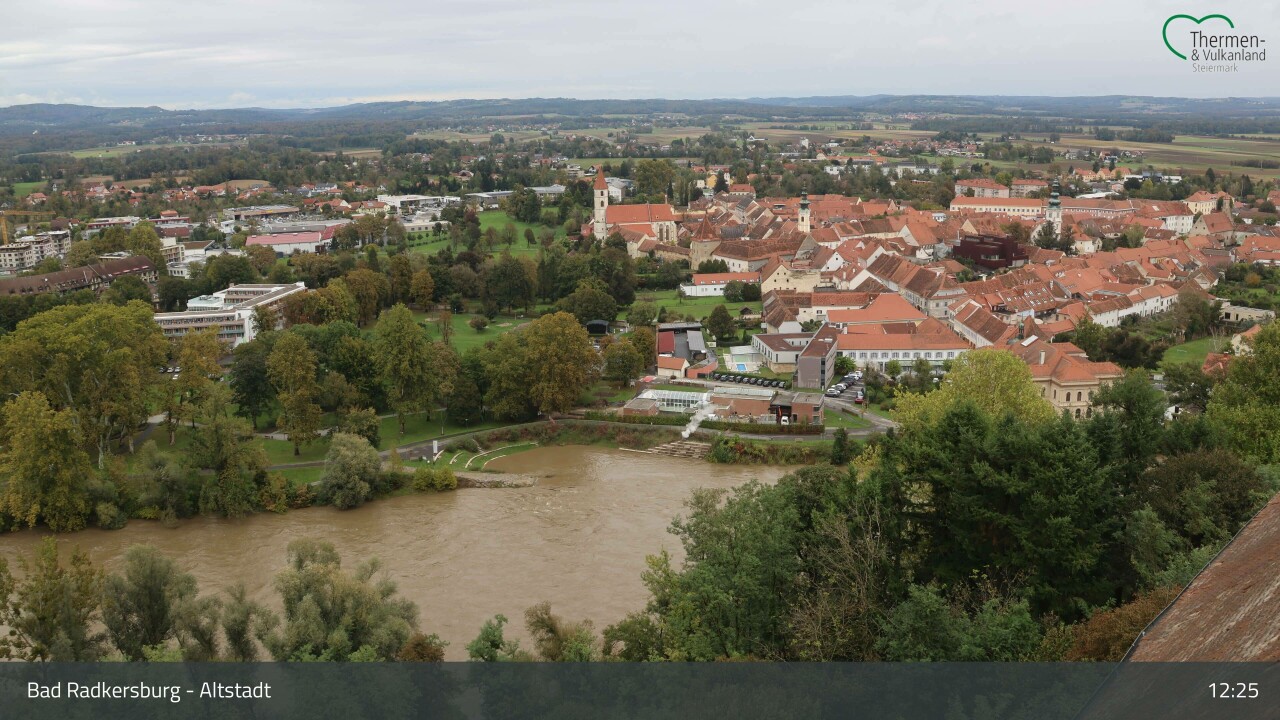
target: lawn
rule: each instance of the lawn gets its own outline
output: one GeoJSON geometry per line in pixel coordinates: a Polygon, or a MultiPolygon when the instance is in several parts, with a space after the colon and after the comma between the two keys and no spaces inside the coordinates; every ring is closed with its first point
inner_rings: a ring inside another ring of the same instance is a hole
{"type": "Polygon", "coordinates": [[[13,184],[14,197],[19,199],[24,198],[32,193],[37,191],[46,184],[45,181],[34,181],[30,182],[22,182],[13,184]]]}
{"type": "Polygon", "coordinates": [[[872,427],[872,423],[860,417],[837,410],[828,410],[824,415],[824,425],[831,428],[860,429],[864,429],[872,427]]]}
{"type": "Polygon", "coordinates": [[[721,296],[679,298],[676,290],[663,290],[661,291],[641,291],[637,293],[637,300],[651,301],[660,306],[666,308],[669,313],[688,314],[700,319],[704,319],[711,314],[715,307],[721,304],[725,304],[731,315],[735,318],[739,317],[740,310],[745,307],[758,315],[762,310],[762,303],[758,301],[748,302],[726,303],[721,296]]]}
{"type": "MultiPolygon", "coordinates": [[[[527,319],[504,316],[498,316],[482,331],[477,331],[469,325],[470,321],[480,315],[471,313],[455,313],[452,317],[453,332],[449,342],[458,353],[464,353],[471,348],[481,347],[488,342],[528,321],[527,319]]],[[[427,335],[432,340],[442,340],[436,313],[415,312],[415,317],[420,321],[425,323],[427,335]]]]}
{"type": "Polygon", "coordinates": [[[288,468],[275,471],[286,478],[292,485],[296,486],[308,484],[319,481],[324,471],[324,467],[307,467],[303,468],[288,468]]]}
{"type": "Polygon", "coordinates": [[[1219,352],[1229,343],[1226,339],[1210,337],[1207,337],[1171,347],[1166,350],[1161,362],[1161,367],[1186,362],[1193,362],[1198,365],[1203,364],[1209,352],[1219,352]]]}
{"type": "MultiPolygon", "coordinates": [[[[490,421],[464,427],[442,418],[441,413],[437,412],[430,417],[424,414],[409,415],[406,419],[405,435],[400,435],[397,418],[393,416],[382,419],[380,435],[382,441],[378,450],[385,451],[410,444],[454,434],[502,427],[505,423],[490,421]]],[[[321,438],[301,447],[301,455],[294,457],[292,444],[287,441],[265,439],[261,441],[271,464],[276,465],[321,461],[325,460],[329,446],[328,438],[321,438]]]]}
{"type": "MultiPolygon", "coordinates": [[[[555,238],[560,239],[566,237],[565,227],[561,225],[551,228],[545,225],[527,223],[515,220],[504,210],[491,210],[479,213],[480,228],[482,233],[491,228],[496,232],[501,232],[507,224],[513,225],[517,232],[517,240],[509,248],[511,254],[518,257],[524,255],[535,256],[540,248],[540,244],[528,245],[525,237],[525,229],[532,229],[536,239],[540,240],[544,231],[550,229],[555,230],[555,238]]],[[[500,244],[492,249],[495,254],[501,253],[507,246],[500,244]]]]}

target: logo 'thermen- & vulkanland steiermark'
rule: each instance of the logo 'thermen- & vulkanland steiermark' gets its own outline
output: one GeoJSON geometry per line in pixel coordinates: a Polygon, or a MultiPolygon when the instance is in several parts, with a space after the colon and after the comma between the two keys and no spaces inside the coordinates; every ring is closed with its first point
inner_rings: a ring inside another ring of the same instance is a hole
{"type": "Polygon", "coordinates": [[[1190,63],[1193,71],[1197,73],[1212,73],[1239,72],[1241,63],[1248,64],[1266,62],[1265,39],[1255,34],[1247,34],[1237,31],[1235,23],[1224,14],[1210,14],[1199,18],[1186,14],[1174,14],[1165,21],[1162,31],[1165,46],[1177,57],[1190,63]],[[1179,23],[1189,22],[1195,25],[1184,39],[1180,33],[1184,29],[1179,23]],[[1176,32],[1177,44],[1170,39],[1171,27],[1176,32]]]}

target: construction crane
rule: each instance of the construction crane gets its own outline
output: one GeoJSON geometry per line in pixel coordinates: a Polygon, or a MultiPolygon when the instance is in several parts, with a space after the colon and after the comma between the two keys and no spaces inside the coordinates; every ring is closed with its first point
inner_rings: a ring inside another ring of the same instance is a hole
{"type": "Polygon", "coordinates": [[[52,219],[55,213],[49,212],[30,211],[18,210],[0,210],[0,245],[7,245],[11,240],[10,233],[9,218],[24,218],[29,222],[35,219],[42,218],[47,218],[52,219]]]}

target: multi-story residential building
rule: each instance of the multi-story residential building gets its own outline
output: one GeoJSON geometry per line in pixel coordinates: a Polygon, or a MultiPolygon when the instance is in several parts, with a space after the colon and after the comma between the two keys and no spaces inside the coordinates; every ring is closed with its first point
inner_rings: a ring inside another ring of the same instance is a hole
{"type": "Polygon", "coordinates": [[[155,320],[167,338],[181,337],[189,332],[204,330],[213,327],[219,328],[219,339],[233,347],[253,340],[262,329],[255,327],[253,320],[254,310],[262,305],[275,310],[278,318],[282,317],[282,305],[286,298],[297,293],[305,292],[306,288],[303,282],[282,285],[260,284],[231,285],[225,290],[189,300],[185,311],[155,314],[155,320]]]}
{"type": "Polygon", "coordinates": [[[991,198],[1010,198],[1010,187],[986,178],[975,178],[973,179],[957,180],[954,185],[956,197],[991,198]]]}
{"type": "Polygon", "coordinates": [[[1118,365],[1108,362],[1092,362],[1081,349],[1070,343],[1053,343],[1034,336],[1006,347],[1030,367],[1034,382],[1045,399],[1060,413],[1065,411],[1077,418],[1091,415],[1094,396],[1102,387],[1123,377],[1123,371],[1118,365]]]}
{"type": "Polygon", "coordinates": [[[96,293],[104,292],[116,279],[127,276],[137,276],[150,286],[154,286],[157,278],[157,272],[151,261],[143,256],[127,256],[127,257],[107,259],[100,263],[48,273],[0,279],[0,296],[11,295],[29,295],[49,293],[59,294],[90,289],[96,293]]]}

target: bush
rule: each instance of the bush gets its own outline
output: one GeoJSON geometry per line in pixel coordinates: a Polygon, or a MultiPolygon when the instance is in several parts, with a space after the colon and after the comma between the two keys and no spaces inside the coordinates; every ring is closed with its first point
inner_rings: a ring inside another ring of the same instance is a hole
{"type": "Polygon", "coordinates": [[[484,331],[487,327],[489,323],[488,319],[483,316],[476,316],[471,319],[468,324],[478,333],[484,331]]]}
{"type": "Polygon", "coordinates": [[[669,415],[643,416],[625,416],[616,414],[597,412],[587,412],[584,417],[589,420],[633,424],[663,426],[683,426],[689,423],[689,418],[669,415]]]}
{"type": "Polygon", "coordinates": [[[701,427],[708,429],[723,430],[759,434],[799,435],[822,434],[826,427],[821,424],[797,424],[783,425],[772,423],[733,422],[729,421],[708,420],[701,423],[701,427]]]}
{"type": "Polygon", "coordinates": [[[421,467],[413,473],[412,484],[413,489],[420,492],[453,490],[457,488],[457,479],[453,469],[446,467],[439,468],[421,467]]]}
{"type": "Polygon", "coordinates": [[[114,503],[108,502],[100,502],[95,507],[94,515],[96,524],[103,529],[113,530],[123,528],[127,522],[127,517],[114,503]]]}

